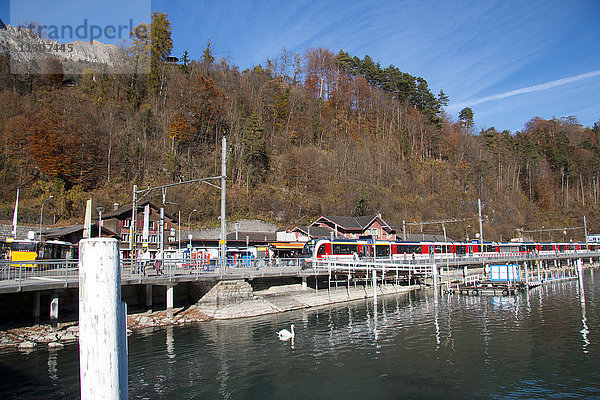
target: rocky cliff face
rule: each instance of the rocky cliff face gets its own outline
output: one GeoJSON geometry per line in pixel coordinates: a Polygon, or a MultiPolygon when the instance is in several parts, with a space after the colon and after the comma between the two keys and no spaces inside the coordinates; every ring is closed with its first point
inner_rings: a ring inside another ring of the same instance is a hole
{"type": "Polygon", "coordinates": [[[35,32],[29,29],[17,27],[7,26],[0,27],[0,47],[3,53],[11,55],[11,66],[21,69],[24,64],[29,64],[34,61],[51,57],[78,62],[100,63],[110,66],[116,65],[122,56],[122,52],[117,46],[96,41],[77,41],[64,44],[54,40],[42,38],[35,32]]]}

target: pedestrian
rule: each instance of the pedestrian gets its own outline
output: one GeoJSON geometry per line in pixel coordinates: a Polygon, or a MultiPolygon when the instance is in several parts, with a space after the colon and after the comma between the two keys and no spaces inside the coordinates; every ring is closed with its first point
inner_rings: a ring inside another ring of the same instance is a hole
{"type": "Polygon", "coordinates": [[[151,257],[149,252],[147,248],[145,248],[140,258],[141,262],[140,263],[140,271],[143,277],[144,276],[146,275],[146,267],[147,265],[150,261],[151,257]]]}
{"type": "Polygon", "coordinates": [[[156,254],[155,259],[155,264],[156,274],[159,275],[164,275],[163,268],[163,254],[162,250],[159,249],[156,254]]]}

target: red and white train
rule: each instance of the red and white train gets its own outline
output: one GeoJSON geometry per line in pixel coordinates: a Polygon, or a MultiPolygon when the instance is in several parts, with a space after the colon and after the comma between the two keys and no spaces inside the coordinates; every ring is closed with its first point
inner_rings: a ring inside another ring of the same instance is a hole
{"type": "Polygon", "coordinates": [[[576,243],[524,242],[486,242],[482,244],[475,242],[417,242],[385,241],[365,239],[320,239],[309,241],[304,247],[302,255],[313,260],[369,258],[373,259],[408,260],[429,260],[462,257],[494,257],[531,255],[586,254],[600,250],[600,244],[576,243]]]}

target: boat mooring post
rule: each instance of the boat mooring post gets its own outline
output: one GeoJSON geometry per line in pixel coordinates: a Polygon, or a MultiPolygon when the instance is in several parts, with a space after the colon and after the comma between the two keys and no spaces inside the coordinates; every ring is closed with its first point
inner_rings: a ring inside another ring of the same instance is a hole
{"type": "Polygon", "coordinates": [[[581,259],[579,259],[577,263],[577,268],[579,285],[580,295],[580,301],[581,303],[585,303],[585,298],[583,280],[583,271],[582,264],[583,264],[581,259]]]}
{"type": "Polygon", "coordinates": [[[128,391],[126,316],[126,304],[121,301],[121,282],[118,240],[110,238],[81,239],[79,246],[79,340],[80,362],[80,387],[81,399],[128,399],[128,391]]]}

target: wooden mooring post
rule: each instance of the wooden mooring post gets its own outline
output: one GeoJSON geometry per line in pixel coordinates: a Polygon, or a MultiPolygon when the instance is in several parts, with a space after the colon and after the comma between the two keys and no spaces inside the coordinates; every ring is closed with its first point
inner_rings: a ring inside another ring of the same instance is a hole
{"type": "Polygon", "coordinates": [[[121,282],[119,252],[119,242],[115,239],[95,238],[80,240],[79,249],[79,335],[81,399],[128,399],[128,389],[126,317],[126,305],[121,300],[121,282]]]}

